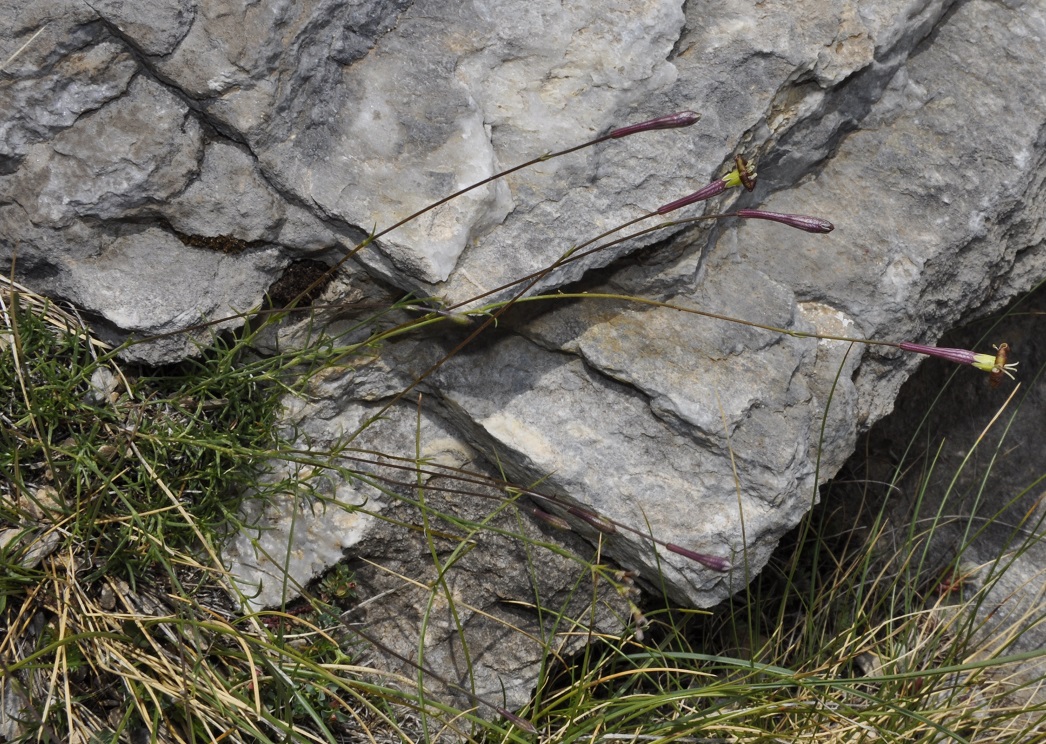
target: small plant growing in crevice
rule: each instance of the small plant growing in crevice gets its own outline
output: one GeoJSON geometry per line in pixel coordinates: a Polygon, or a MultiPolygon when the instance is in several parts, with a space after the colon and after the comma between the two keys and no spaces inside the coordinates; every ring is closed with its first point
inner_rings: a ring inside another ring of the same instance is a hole
{"type": "MultiPolygon", "coordinates": [[[[449,307],[427,298],[405,298],[390,309],[412,314],[400,323],[362,321],[342,338],[320,337],[314,345],[265,357],[251,349],[261,330],[313,304],[336,269],[306,265],[277,287],[240,337],[220,339],[203,357],[168,370],[128,375],[80,322],[10,281],[4,289],[0,383],[13,393],[1,412],[0,554],[7,569],[0,599],[2,677],[30,716],[24,739],[130,741],[145,731],[159,741],[338,741],[340,736],[370,737],[376,728],[406,740],[412,737],[395,719],[405,708],[424,721],[432,717],[457,734],[529,742],[542,726],[544,738],[564,740],[630,731],[676,737],[715,730],[725,736],[758,731],[755,723],[773,718],[783,731],[805,714],[807,728],[842,725],[823,708],[838,703],[856,717],[865,687],[830,676],[859,663],[854,639],[829,638],[829,626],[877,639],[897,639],[899,632],[871,613],[818,604],[822,590],[836,600],[858,573],[850,563],[825,586],[793,565],[780,634],[767,623],[732,655],[705,655],[679,646],[688,625],[660,609],[649,611],[636,600],[632,574],[580,557],[578,563],[626,600],[636,635],[585,648],[568,685],[557,689],[548,675],[526,716],[507,710],[385,646],[346,619],[353,606],[353,577],[339,565],[280,610],[253,612],[217,558],[223,535],[241,525],[240,499],[302,489],[318,503],[326,500],[297,479],[267,480],[267,463],[279,460],[365,482],[393,497],[428,491],[493,500],[496,508],[527,499],[529,515],[550,528],[639,535],[651,546],[715,572],[731,571],[735,557],[701,552],[667,541],[541,489],[392,453],[354,453],[351,435],[324,454],[301,452],[276,436],[280,400],[325,367],[348,365],[391,339],[445,322],[469,327],[466,335],[453,349],[387,401],[360,429],[366,428],[519,303],[613,300],[664,307],[788,335],[886,346],[976,367],[997,384],[1016,370],[1005,342],[992,354],[894,341],[799,332],[642,297],[588,293],[530,294],[543,280],[564,266],[637,237],[702,221],[758,218],[811,233],[828,234],[834,227],[824,218],[747,209],[667,220],[665,216],[740,186],[752,190],[757,177],[754,165],[738,155],[729,172],[706,187],[567,249],[542,269],[449,307]],[[359,648],[372,645],[502,717],[498,722],[407,692],[413,682],[363,665],[359,648]],[[842,660],[827,667],[803,666],[799,645],[830,642],[842,660]],[[659,223],[622,235],[646,219],[659,223]]],[[[612,130],[582,145],[544,155],[470,186],[369,237],[346,253],[341,263],[401,225],[475,188],[537,163],[626,136],[691,126],[700,116],[683,112],[612,130]]],[[[947,677],[922,668],[892,672],[869,661],[882,686],[876,694],[926,699],[947,677]]],[[[495,529],[486,524],[457,525],[465,530],[495,529]]],[[[417,501],[427,522],[430,513],[419,494],[417,501]]]]}

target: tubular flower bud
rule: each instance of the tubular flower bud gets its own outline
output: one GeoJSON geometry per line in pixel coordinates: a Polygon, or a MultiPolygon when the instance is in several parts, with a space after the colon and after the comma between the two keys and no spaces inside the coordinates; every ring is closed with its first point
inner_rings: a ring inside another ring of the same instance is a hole
{"type": "Polygon", "coordinates": [[[969,365],[991,374],[993,385],[998,385],[1003,375],[1015,379],[1013,372],[1019,362],[1008,362],[1008,344],[1003,343],[996,347],[997,351],[996,355],[979,353],[964,349],[930,346],[906,342],[898,344],[901,350],[942,358],[960,364],[969,365]]]}
{"type": "Polygon", "coordinates": [[[534,517],[556,529],[569,531],[572,529],[570,525],[567,521],[560,517],[545,511],[534,507],[531,511],[534,517]]]}
{"type": "Polygon", "coordinates": [[[746,218],[764,219],[781,223],[810,233],[828,233],[834,230],[834,226],[830,221],[817,217],[803,215],[779,213],[750,209],[741,209],[736,212],[736,216],[746,218]]]}
{"type": "Polygon", "coordinates": [[[531,734],[537,734],[538,732],[535,726],[529,721],[517,715],[506,709],[499,706],[493,706],[496,711],[516,726],[531,734]]]}
{"type": "Polygon", "coordinates": [[[615,525],[611,523],[596,513],[577,507],[572,506],[567,508],[568,513],[581,519],[598,531],[607,534],[616,534],[618,530],[615,525]]]}
{"type": "Polygon", "coordinates": [[[662,215],[674,211],[690,204],[705,200],[721,193],[727,189],[743,185],[749,191],[754,189],[757,175],[754,169],[754,164],[747,162],[740,156],[736,156],[734,169],[724,177],[710,183],[701,189],[685,197],[662,206],[655,212],[662,215]]]}
{"type": "Polygon", "coordinates": [[[732,565],[727,559],[715,556],[712,556],[696,552],[672,543],[666,543],[665,548],[671,552],[681,555],[689,559],[699,563],[715,571],[724,572],[730,571],[732,565]]]}
{"type": "Polygon", "coordinates": [[[643,122],[614,129],[607,136],[611,138],[619,138],[645,131],[663,129],[688,127],[694,124],[700,119],[701,115],[692,111],[682,111],[643,122]]]}

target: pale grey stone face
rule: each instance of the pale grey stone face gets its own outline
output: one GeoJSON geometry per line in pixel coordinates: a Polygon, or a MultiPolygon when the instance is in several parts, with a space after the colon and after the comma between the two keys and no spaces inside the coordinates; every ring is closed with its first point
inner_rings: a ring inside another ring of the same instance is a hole
{"type": "MultiPolygon", "coordinates": [[[[38,291],[68,299],[92,313],[111,336],[168,332],[257,305],[286,265],[305,256],[335,261],[361,239],[454,190],[543,153],[576,145],[618,126],[677,110],[696,109],[703,118],[689,129],[643,133],[553,160],[480,189],[392,233],[347,265],[355,274],[334,287],[366,287],[372,276],[403,290],[460,302],[543,268],[577,244],[719,178],[739,151],[757,160],[760,184],[752,195],[727,194],[712,210],[757,206],[830,218],[837,230],[813,236],[764,222],[678,232],[666,246],[617,260],[672,233],[660,233],[594,255],[546,276],[533,291],[552,291],[612,264],[585,289],[636,295],[795,330],[930,343],[974,312],[997,308],[1043,277],[1041,201],[1046,79],[1042,74],[1043,12],[1036,4],[963,3],[841,2],[756,3],[611,0],[599,3],[492,0],[252,3],[45,2],[0,4],[0,246],[6,259],[16,250],[21,280],[38,291]],[[187,238],[232,238],[246,247],[235,255],[193,246],[187,238]]],[[[810,507],[816,482],[832,475],[851,452],[856,435],[884,415],[916,360],[838,342],[789,337],[658,307],[594,300],[557,307],[454,359],[426,382],[423,433],[445,451],[477,451],[512,474],[681,546],[762,568],[779,539],[810,507]]],[[[316,441],[337,438],[452,347],[436,336],[387,345],[381,362],[324,389],[312,406],[297,412],[316,441]]],[[[367,544],[373,522],[353,515],[308,524],[293,545],[292,578],[302,583],[353,546],[367,544]]],[[[739,588],[742,574],[725,575],[662,554],[668,590],[678,599],[706,607],[739,588]]],[[[368,442],[413,454],[417,412],[404,404],[368,442]]],[[[658,565],[648,543],[623,533],[607,541],[605,552],[651,579],[658,565]]],[[[258,602],[276,602],[282,589],[242,541],[230,555],[246,582],[264,583],[258,602]]],[[[146,361],[172,360],[193,350],[192,341],[176,337],[136,351],[146,361]]],[[[346,482],[332,487],[339,498],[390,505],[346,482]]],[[[273,514],[274,535],[287,535],[287,514],[273,514]]]]}

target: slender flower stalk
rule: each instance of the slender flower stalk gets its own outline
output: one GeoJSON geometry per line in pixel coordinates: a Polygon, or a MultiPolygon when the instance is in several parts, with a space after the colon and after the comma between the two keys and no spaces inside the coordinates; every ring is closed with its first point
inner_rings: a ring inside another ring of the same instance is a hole
{"type": "Polygon", "coordinates": [[[754,163],[746,162],[739,154],[735,159],[735,168],[722,178],[712,182],[690,195],[664,205],[656,210],[656,214],[663,215],[694,203],[708,199],[721,193],[730,188],[741,186],[751,192],[755,187],[757,175],[754,169],[754,163]]]}
{"type": "Polygon", "coordinates": [[[303,298],[317,287],[352,257],[378,239],[425,214],[477,188],[534,165],[601,143],[610,139],[618,139],[642,132],[689,127],[700,120],[702,114],[692,111],[682,111],[634,124],[616,128],[604,135],[566,149],[541,155],[528,161],[499,172],[459,190],[430,204],[387,227],[374,232],[350,250],[319,278],[287,305],[292,308],[298,305],[303,298]]]}
{"type": "Polygon", "coordinates": [[[993,386],[998,385],[1004,375],[1015,380],[1013,373],[1019,362],[1008,362],[1009,346],[1005,342],[996,347],[997,351],[994,355],[974,352],[969,350],[955,348],[931,346],[907,342],[901,342],[897,346],[905,351],[942,358],[960,364],[969,365],[991,374],[993,386]]]}
{"type": "MultiPolygon", "coordinates": [[[[680,304],[616,293],[570,292],[558,291],[554,294],[527,297],[524,302],[587,300],[606,300],[616,302],[628,302],[692,314],[711,319],[762,330],[795,338],[808,338],[874,346],[897,348],[905,351],[939,357],[961,364],[973,366],[992,375],[993,386],[999,383],[1002,377],[1015,378],[1014,373],[1019,363],[1008,361],[1010,348],[1005,342],[995,346],[996,354],[985,354],[963,349],[932,346],[908,342],[897,342],[877,339],[804,331],[756,322],[680,304]]],[[[729,213],[687,219],[679,222],[697,221],[708,217],[716,218],[735,215],[729,213]]],[[[475,312],[491,313],[493,307],[503,303],[494,303],[475,312]]],[[[529,491],[520,492],[535,495],[529,491]]]]}
{"type": "MultiPolygon", "coordinates": [[[[567,503],[562,499],[553,495],[513,485],[507,481],[490,478],[465,469],[447,466],[433,466],[419,469],[417,463],[409,458],[389,458],[393,461],[381,460],[384,466],[394,469],[409,471],[414,478],[419,474],[434,477],[451,477],[462,483],[497,487],[513,500],[525,496],[544,504],[560,508],[606,534],[630,533],[672,552],[720,572],[731,571],[732,565],[728,559],[697,552],[657,538],[646,532],[598,513],[589,508],[567,503]]],[[[571,525],[565,520],[539,507],[531,507],[530,512],[536,519],[559,529],[572,530],[571,525]]],[[[500,499],[504,497],[488,495],[483,491],[459,490],[430,485],[429,487],[450,494],[460,495],[464,494],[485,498],[500,499]]],[[[370,478],[394,486],[412,486],[412,482],[372,474],[370,478]]],[[[363,464],[374,464],[372,457],[345,455],[345,459],[363,464]]]]}

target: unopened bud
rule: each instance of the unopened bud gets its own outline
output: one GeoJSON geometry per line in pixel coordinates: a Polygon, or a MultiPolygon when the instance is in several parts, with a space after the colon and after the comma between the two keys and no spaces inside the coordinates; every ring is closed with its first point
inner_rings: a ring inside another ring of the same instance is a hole
{"type": "Polygon", "coordinates": [[[660,117],[636,124],[622,127],[612,130],[607,136],[613,138],[619,138],[645,131],[652,130],[689,127],[699,120],[701,115],[692,111],[684,111],[660,117]]]}
{"type": "Polygon", "coordinates": [[[568,513],[581,519],[594,528],[599,531],[606,534],[616,534],[617,530],[616,526],[599,515],[579,507],[572,506],[567,508],[568,513]]]}
{"type": "Polygon", "coordinates": [[[750,209],[741,209],[735,213],[737,217],[763,219],[778,222],[811,233],[828,233],[835,229],[831,222],[822,218],[804,215],[779,213],[750,209]]]}
{"type": "Polygon", "coordinates": [[[722,178],[709,184],[697,191],[687,196],[662,206],[656,210],[656,214],[663,215],[694,203],[708,199],[721,193],[727,188],[725,181],[722,178]]]}
{"type": "Polygon", "coordinates": [[[683,556],[716,571],[723,572],[729,571],[732,567],[730,562],[724,558],[702,554],[671,543],[666,543],[665,546],[669,551],[683,556]]]}
{"type": "Polygon", "coordinates": [[[537,734],[537,729],[531,722],[521,717],[514,714],[506,709],[499,706],[494,706],[494,709],[501,715],[519,728],[531,734],[537,734]]]}
{"type": "Polygon", "coordinates": [[[568,531],[572,529],[569,523],[565,520],[558,516],[537,508],[531,510],[532,516],[556,529],[568,531]]]}

